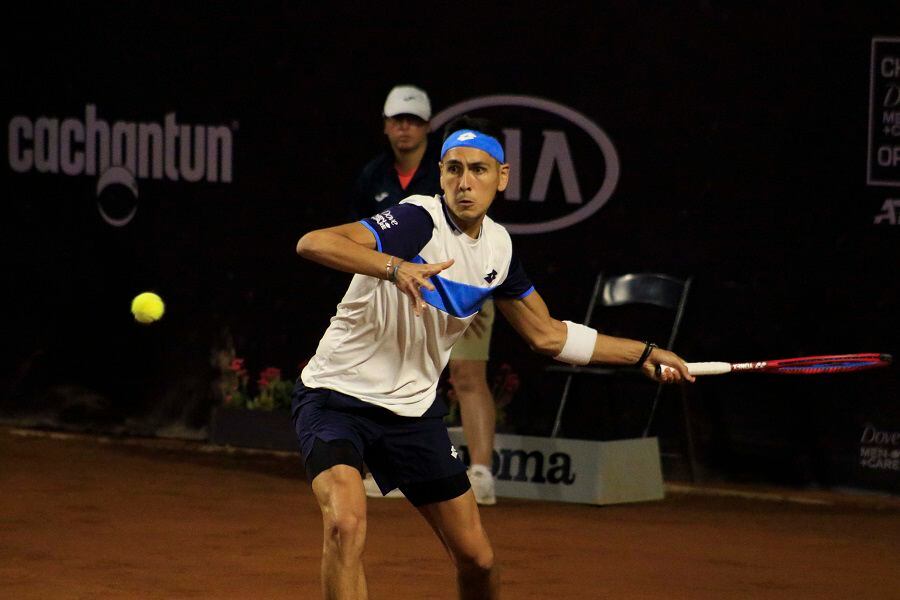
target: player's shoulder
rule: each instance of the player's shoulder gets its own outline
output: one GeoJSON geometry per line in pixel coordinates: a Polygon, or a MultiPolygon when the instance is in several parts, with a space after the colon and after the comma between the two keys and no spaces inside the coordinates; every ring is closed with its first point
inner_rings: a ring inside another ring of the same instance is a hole
{"type": "Polygon", "coordinates": [[[511,248],[512,246],[512,240],[508,231],[504,226],[490,218],[489,216],[485,216],[483,223],[483,230],[492,243],[511,248]]]}
{"type": "Polygon", "coordinates": [[[441,204],[440,196],[432,196],[417,194],[404,198],[400,203],[412,204],[418,206],[420,206],[429,210],[436,207],[440,210],[441,204]]]}
{"type": "Polygon", "coordinates": [[[428,213],[434,223],[438,223],[442,210],[442,203],[439,196],[415,195],[411,195],[401,201],[398,205],[407,205],[416,206],[422,209],[428,213]]]}

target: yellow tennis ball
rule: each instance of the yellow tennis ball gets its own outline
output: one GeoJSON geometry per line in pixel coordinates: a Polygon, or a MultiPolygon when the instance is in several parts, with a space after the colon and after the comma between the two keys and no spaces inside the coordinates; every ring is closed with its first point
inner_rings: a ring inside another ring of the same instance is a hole
{"type": "Polygon", "coordinates": [[[131,305],[131,310],[136,320],[141,323],[148,324],[158,320],[163,316],[165,308],[163,301],[157,294],[150,292],[144,292],[134,298],[131,305]]]}

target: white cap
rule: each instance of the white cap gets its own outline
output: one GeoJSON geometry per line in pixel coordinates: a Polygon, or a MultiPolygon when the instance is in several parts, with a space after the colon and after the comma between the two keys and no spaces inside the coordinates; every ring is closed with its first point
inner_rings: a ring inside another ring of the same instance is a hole
{"type": "Polygon", "coordinates": [[[384,117],[391,117],[402,114],[411,114],[429,122],[431,115],[431,108],[430,101],[426,92],[418,87],[405,85],[401,85],[393,88],[388,95],[385,102],[383,113],[384,117]]]}

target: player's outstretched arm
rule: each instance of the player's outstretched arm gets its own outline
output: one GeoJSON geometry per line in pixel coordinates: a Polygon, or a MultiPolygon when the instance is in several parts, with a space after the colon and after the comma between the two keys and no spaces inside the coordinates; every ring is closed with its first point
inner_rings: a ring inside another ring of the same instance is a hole
{"type": "Polygon", "coordinates": [[[401,291],[410,298],[415,314],[420,315],[426,305],[422,299],[420,289],[424,287],[430,290],[435,290],[428,278],[453,265],[453,259],[439,263],[429,264],[420,264],[407,262],[397,257],[376,251],[377,243],[372,232],[360,223],[350,223],[344,225],[312,231],[304,235],[297,243],[296,251],[300,256],[340,271],[361,274],[393,281],[401,291]]]}
{"type": "Polygon", "coordinates": [[[304,258],[340,271],[355,273],[387,279],[385,266],[391,257],[376,250],[376,241],[373,233],[360,223],[350,223],[342,225],[308,232],[297,243],[295,252],[304,258]]]}
{"type": "MultiPolygon", "coordinates": [[[[645,342],[599,334],[589,329],[553,319],[540,295],[535,291],[521,299],[495,299],[498,309],[534,351],[574,364],[604,364],[620,366],[635,365],[647,349],[645,342]]],[[[682,359],[672,352],[652,347],[641,368],[645,374],[654,379],[667,382],[674,382],[683,380],[694,381],[682,359]],[[665,365],[673,368],[659,373],[657,365],[665,365]]]]}

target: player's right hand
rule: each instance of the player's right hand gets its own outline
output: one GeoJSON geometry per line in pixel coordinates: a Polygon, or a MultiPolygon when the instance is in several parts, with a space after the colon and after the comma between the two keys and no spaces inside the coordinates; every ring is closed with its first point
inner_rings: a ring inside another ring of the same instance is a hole
{"type": "Polygon", "coordinates": [[[431,291],[435,289],[429,278],[448,268],[454,263],[453,258],[443,262],[431,264],[421,264],[409,262],[402,262],[397,270],[394,284],[411,299],[415,316],[420,316],[427,305],[422,298],[420,289],[423,287],[431,291]]]}
{"type": "Polygon", "coordinates": [[[677,355],[672,352],[658,348],[654,348],[643,365],[642,369],[646,375],[655,380],[664,383],[676,383],[684,381],[695,382],[695,377],[690,374],[684,361],[677,355]]]}

